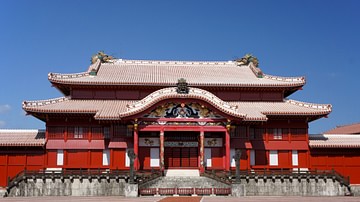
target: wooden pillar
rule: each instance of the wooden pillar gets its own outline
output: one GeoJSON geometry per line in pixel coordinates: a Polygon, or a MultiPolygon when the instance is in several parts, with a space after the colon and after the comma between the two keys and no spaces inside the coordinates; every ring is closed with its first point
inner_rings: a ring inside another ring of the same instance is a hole
{"type": "Polygon", "coordinates": [[[226,171],[230,171],[230,137],[229,130],[226,130],[225,135],[225,159],[226,157],[225,162],[225,169],[226,171]]]}
{"type": "Polygon", "coordinates": [[[163,127],[160,131],[160,170],[163,171],[164,171],[164,131],[163,127]]]}
{"type": "Polygon", "coordinates": [[[139,166],[139,161],[138,154],[139,156],[138,149],[138,136],[137,123],[135,123],[134,126],[134,152],[136,156],[136,158],[134,160],[134,169],[137,170],[138,170],[139,166]]]}
{"type": "Polygon", "coordinates": [[[204,131],[200,131],[200,171],[202,174],[205,170],[204,159],[204,131]]]}

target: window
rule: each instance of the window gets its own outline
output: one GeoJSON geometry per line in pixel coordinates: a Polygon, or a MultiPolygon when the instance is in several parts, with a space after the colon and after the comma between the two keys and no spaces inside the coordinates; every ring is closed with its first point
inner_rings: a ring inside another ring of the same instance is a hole
{"type": "Polygon", "coordinates": [[[81,127],[75,127],[74,130],[74,138],[80,138],[78,139],[83,138],[83,128],[81,127]]]}
{"type": "Polygon", "coordinates": [[[252,139],[250,140],[255,139],[255,128],[250,128],[249,131],[249,138],[252,139]]]}
{"type": "Polygon", "coordinates": [[[255,150],[250,150],[250,165],[253,166],[255,165],[255,150]]]}
{"type": "Polygon", "coordinates": [[[64,155],[63,150],[57,150],[57,164],[58,166],[62,166],[63,164],[64,159],[64,155]]]}
{"type": "Polygon", "coordinates": [[[235,149],[230,149],[230,159],[231,165],[229,166],[234,167],[236,166],[234,157],[232,156],[235,156],[235,149]]]}
{"type": "Polygon", "coordinates": [[[262,128],[255,128],[255,139],[260,140],[262,140],[263,139],[264,129],[262,128]]]}
{"type": "Polygon", "coordinates": [[[282,129],[281,128],[277,128],[273,130],[273,135],[275,136],[273,136],[275,140],[279,140],[282,139],[282,129]]]}
{"type": "Polygon", "coordinates": [[[270,160],[269,165],[272,166],[278,166],[278,151],[276,150],[270,150],[269,153],[269,158],[270,160]]]}
{"type": "Polygon", "coordinates": [[[133,126],[131,125],[115,125],[114,128],[114,137],[132,137],[133,135],[133,126]]]}
{"type": "Polygon", "coordinates": [[[306,140],[307,134],[307,129],[303,128],[292,128],[290,129],[291,135],[291,139],[294,140],[306,140]]]}
{"type": "Polygon", "coordinates": [[[231,126],[230,134],[232,137],[236,137],[245,138],[247,137],[246,130],[246,126],[231,126]]]}
{"type": "Polygon", "coordinates": [[[103,139],[103,132],[101,127],[92,127],[91,130],[91,137],[92,135],[91,139],[95,140],[97,139],[101,139],[99,140],[103,139]]]}
{"type": "Polygon", "coordinates": [[[204,151],[204,156],[206,163],[206,167],[212,167],[212,161],[211,156],[212,158],[211,149],[212,148],[206,148],[204,149],[205,153],[204,151]]]}
{"type": "Polygon", "coordinates": [[[128,155],[128,149],[126,149],[125,156],[125,165],[126,167],[130,167],[130,159],[128,155]]]}
{"type": "Polygon", "coordinates": [[[110,151],[109,149],[105,149],[104,151],[103,149],[103,160],[102,162],[103,166],[108,166],[110,163],[110,151]]]}
{"type": "Polygon", "coordinates": [[[63,127],[48,127],[48,138],[51,139],[62,139],[64,138],[64,134],[65,128],[63,127]]]}
{"type": "Polygon", "coordinates": [[[105,139],[110,139],[110,127],[105,127],[103,128],[104,132],[103,130],[104,136],[105,139]]]}
{"type": "Polygon", "coordinates": [[[150,166],[153,167],[158,167],[160,166],[159,153],[159,148],[151,148],[150,151],[150,166]]]}
{"type": "Polygon", "coordinates": [[[292,165],[294,166],[298,166],[298,151],[296,150],[292,150],[292,165]]]}

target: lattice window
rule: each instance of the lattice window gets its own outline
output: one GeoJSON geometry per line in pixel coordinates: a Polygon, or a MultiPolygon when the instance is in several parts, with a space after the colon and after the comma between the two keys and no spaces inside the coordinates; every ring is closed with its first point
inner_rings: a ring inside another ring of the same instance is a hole
{"type": "Polygon", "coordinates": [[[103,130],[104,138],[106,139],[110,139],[110,127],[104,127],[103,130]]]}
{"type": "Polygon", "coordinates": [[[103,131],[101,127],[92,127],[91,129],[91,133],[92,139],[102,139],[104,138],[103,133],[103,131]]]}
{"type": "Polygon", "coordinates": [[[89,131],[89,128],[85,127],[68,127],[68,138],[71,139],[87,139],[89,131]]]}
{"type": "Polygon", "coordinates": [[[114,137],[129,137],[133,136],[133,127],[130,125],[115,125],[114,128],[114,137]]]}
{"type": "Polygon", "coordinates": [[[235,137],[246,138],[247,136],[246,130],[246,126],[232,126],[230,132],[231,137],[235,137]]]}
{"type": "Polygon", "coordinates": [[[280,128],[271,128],[267,129],[269,137],[269,139],[279,140],[283,139],[282,129],[280,128]]]}
{"type": "Polygon", "coordinates": [[[307,129],[305,128],[291,128],[290,131],[291,135],[291,139],[294,140],[306,140],[307,133],[307,129]]]}
{"type": "Polygon", "coordinates": [[[63,139],[64,137],[65,127],[49,127],[47,128],[48,132],[48,138],[51,139],[63,139]]]}

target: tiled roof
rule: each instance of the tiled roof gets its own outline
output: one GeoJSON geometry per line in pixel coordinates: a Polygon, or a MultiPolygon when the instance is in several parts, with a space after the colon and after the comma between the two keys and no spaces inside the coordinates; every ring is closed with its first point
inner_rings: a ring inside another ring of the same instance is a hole
{"type": "Polygon", "coordinates": [[[66,74],[51,73],[47,76],[52,83],[67,84],[94,85],[140,85],[163,86],[175,86],[179,78],[184,78],[192,86],[215,86],[238,87],[299,87],[305,84],[305,77],[283,77],[267,75],[265,74],[260,78],[255,74],[260,70],[251,63],[248,65],[239,65],[234,61],[161,61],[139,60],[126,60],[118,59],[110,63],[101,63],[97,62],[89,67],[88,71],[82,73],[66,74]],[[95,72],[96,75],[93,75],[89,72],[95,72]]]}
{"type": "Polygon", "coordinates": [[[360,134],[360,123],[357,123],[353,124],[341,126],[338,126],[335,128],[328,131],[324,132],[324,134],[360,134]]]}
{"type": "Polygon", "coordinates": [[[45,144],[45,131],[43,130],[17,130],[13,129],[9,130],[5,129],[0,129],[0,146],[44,146],[45,144]]]}
{"type": "Polygon", "coordinates": [[[325,134],[320,134],[322,135],[310,135],[309,138],[309,146],[312,148],[360,148],[360,135],[356,135],[338,134],[333,134],[329,135],[325,134]]]}
{"type": "Polygon", "coordinates": [[[331,105],[312,104],[291,100],[286,100],[282,102],[227,102],[223,101],[210,92],[196,88],[189,88],[189,94],[179,94],[176,92],[176,88],[165,88],[154,92],[141,100],[77,100],[64,97],[56,99],[39,101],[25,101],[23,104],[23,109],[28,112],[57,113],[87,113],[94,114],[95,119],[102,120],[117,120],[121,118],[137,114],[147,110],[157,103],[163,100],[177,98],[186,98],[203,100],[222,112],[242,119],[246,121],[266,121],[267,119],[266,115],[299,115],[310,116],[314,115],[319,116],[325,116],[331,112],[331,105]]]}

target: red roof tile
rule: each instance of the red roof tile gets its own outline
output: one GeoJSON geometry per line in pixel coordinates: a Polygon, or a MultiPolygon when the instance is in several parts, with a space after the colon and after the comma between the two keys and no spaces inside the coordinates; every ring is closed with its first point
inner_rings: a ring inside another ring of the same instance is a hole
{"type": "Polygon", "coordinates": [[[324,134],[360,134],[360,123],[356,123],[354,124],[339,126],[337,126],[337,127],[328,131],[324,132],[324,134]]]}
{"type": "Polygon", "coordinates": [[[192,86],[217,86],[240,87],[299,87],[305,84],[305,77],[285,77],[273,76],[264,74],[263,78],[259,78],[254,72],[255,68],[251,62],[249,66],[241,65],[239,66],[237,62],[233,61],[161,61],[139,60],[125,60],[119,59],[112,62],[114,63],[97,63],[90,66],[87,72],[71,74],[63,74],[51,73],[47,76],[52,83],[67,84],[102,85],[141,85],[164,86],[174,86],[179,78],[184,78],[192,86]],[[91,70],[97,72],[96,75],[90,75],[91,70]]]}
{"type": "Polygon", "coordinates": [[[360,135],[356,135],[338,134],[334,134],[326,135],[328,134],[325,134],[321,135],[310,135],[309,138],[309,146],[312,148],[360,148],[360,135]]]}
{"type": "Polygon", "coordinates": [[[175,98],[187,98],[203,100],[222,112],[247,121],[266,121],[267,119],[266,115],[276,115],[325,116],[331,112],[331,105],[326,105],[306,103],[292,100],[286,100],[282,102],[227,102],[223,101],[210,92],[196,88],[189,88],[189,94],[179,94],[176,92],[176,88],[165,88],[154,92],[141,100],[74,100],[65,97],[56,99],[39,101],[27,101],[23,103],[23,109],[28,112],[49,113],[85,113],[94,114],[95,119],[102,120],[119,120],[120,118],[138,114],[151,108],[157,103],[163,100],[175,98]]]}
{"type": "Polygon", "coordinates": [[[37,146],[44,146],[45,144],[45,131],[41,130],[16,130],[14,129],[10,130],[4,129],[0,129],[0,146],[28,146],[32,147],[37,146]]]}

